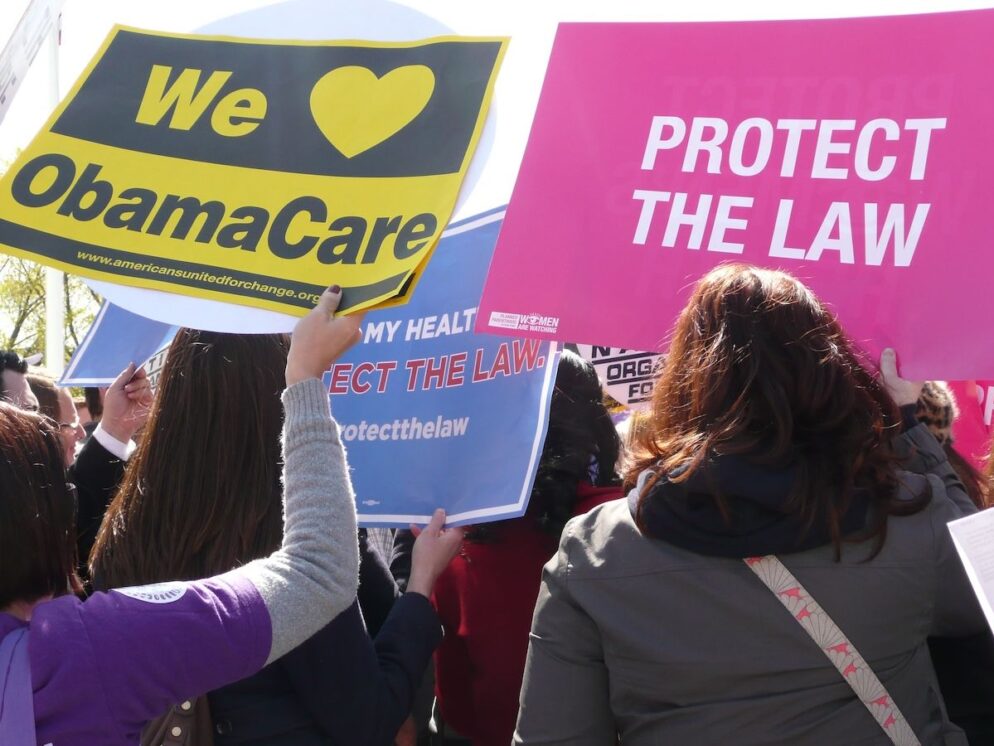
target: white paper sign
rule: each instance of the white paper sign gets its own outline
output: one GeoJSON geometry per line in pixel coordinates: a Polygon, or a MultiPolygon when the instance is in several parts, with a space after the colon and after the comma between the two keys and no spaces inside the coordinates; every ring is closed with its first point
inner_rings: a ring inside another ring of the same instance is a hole
{"type": "Polygon", "coordinates": [[[948,523],[954,543],[990,627],[994,630],[994,556],[994,509],[989,509],[979,513],[948,523]]]}
{"type": "Polygon", "coordinates": [[[593,365],[601,382],[608,394],[625,407],[635,410],[647,408],[659,361],[662,356],[658,353],[644,352],[634,350],[576,344],[578,354],[593,365]]]}
{"type": "Polygon", "coordinates": [[[0,121],[2,121],[16,93],[41,45],[51,32],[60,12],[65,0],[32,0],[0,55],[0,121]]]}

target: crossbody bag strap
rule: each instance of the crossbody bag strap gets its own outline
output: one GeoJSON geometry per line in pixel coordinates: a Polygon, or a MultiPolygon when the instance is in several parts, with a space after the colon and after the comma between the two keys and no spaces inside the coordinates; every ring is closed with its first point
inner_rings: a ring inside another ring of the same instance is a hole
{"type": "Polygon", "coordinates": [[[831,618],[775,555],[746,558],[745,563],[780,601],[836,668],[895,746],[920,746],[920,742],[891,696],[862,656],[831,618]]]}
{"type": "Polygon", "coordinates": [[[33,694],[28,653],[28,628],[20,628],[6,634],[0,642],[0,744],[7,746],[36,746],[36,737],[33,704],[33,694]]]}

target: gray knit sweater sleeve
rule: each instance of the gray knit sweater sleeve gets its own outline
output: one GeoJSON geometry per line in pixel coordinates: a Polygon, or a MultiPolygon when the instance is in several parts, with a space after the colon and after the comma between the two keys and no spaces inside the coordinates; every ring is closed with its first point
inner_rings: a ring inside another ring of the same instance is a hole
{"type": "Polygon", "coordinates": [[[285,421],[283,434],[285,527],[282,548],[270,557],[247,564],[236,572],[247,574],[262,596],[272,620],[272,644],[267,663],[279,658],[321,629],[355,600],[358,582],[358,551],[355,501],[344,450],[336,424],[330,415],[327,392],[318,379],[309,379],[290,386],[283,394],[285,421]]]}

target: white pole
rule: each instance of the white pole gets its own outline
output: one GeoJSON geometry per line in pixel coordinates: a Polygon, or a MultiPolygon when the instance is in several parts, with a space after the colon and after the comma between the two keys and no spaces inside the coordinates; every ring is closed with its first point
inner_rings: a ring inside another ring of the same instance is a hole
{"type": "MultiPolygon", "coordinates": [[[[54,375],[61,375],[65,366],[65,346],[64,337],[65,315],[65,301],[63,272],[53,268],[45,267],[45,304],[46,320],[45,365],[54,375]]],[[[50,92],[53,109],[60,102],[59,89],[59,43],[61,16],[55,20],[49,39],[49,68],[50,92]]]]}

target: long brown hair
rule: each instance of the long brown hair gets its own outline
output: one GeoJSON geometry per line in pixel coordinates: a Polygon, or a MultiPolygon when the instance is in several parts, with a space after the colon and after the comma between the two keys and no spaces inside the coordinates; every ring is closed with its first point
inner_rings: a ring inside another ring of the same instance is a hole
{"type": "Polygon", "coordinates": [[[285,385],[284,374],[289,341],[285,335],[238,335],[181,329],[169,349],[143,439],[129,462],[122,483],[105,516],[91,556],[91,572],[98,587],[105,588],[212,576],[273,552],[281,544],[282,524],[280,435],[282,416],[280,395],[285,385]]]}
{"type": "MultiPolygon", "coordinates": [[[[865,538],[877,537],[882,545],[888,514],[915,512],[929,499],[897,503],[896,457],[890,443],[900,424],[898,409],[833,316],[805,285],[786,273],[734,264],[717,267],[699,281],[673,332],[666,363],[654,388],[649,419],[636,441],[632,462],[624,477],[629,490],[643,471],[652,470],[655,475],[640,497],[639,524],[648,489],[665,473],[674,482],[684,482],[711,457],[741,453],[757,464],[796,467],[798,476],[785,509],[799,516],[806,532],[820,516],[826,516],[837,555],[841,551],[840,520],[850,507],[856,489],[868,489],[872,496],[871,522],[865,538]]],[[[722,496],[715,497],[724,516],[731,514],[722,496]]]]}
{"type": "Polygon", "coordinates": [[[75,500],[71,488],[66,482],[62,443],[57,428],[46,417],[23,411],[6,402],[0,403],[0,541],[0,610],[15,601],[33,602],[47,595],[58,596],[83,590],[76,572],[75,500]]]}

